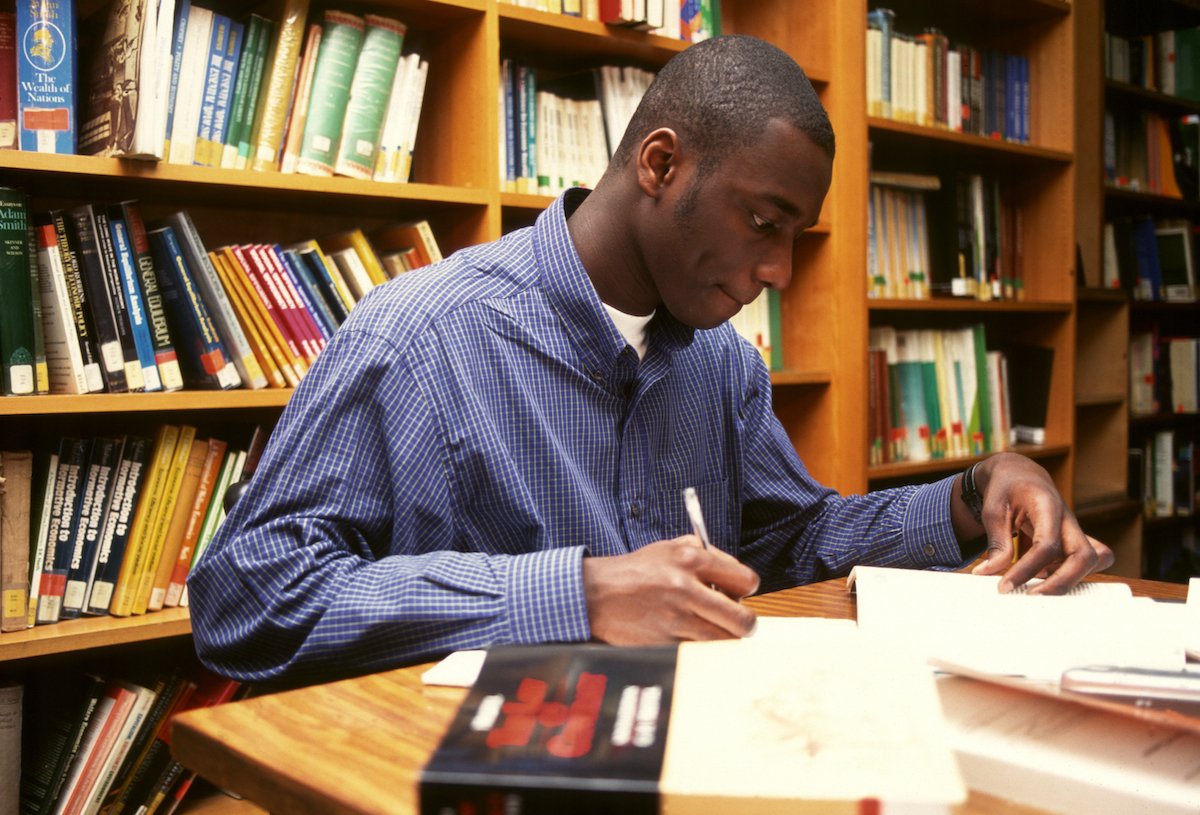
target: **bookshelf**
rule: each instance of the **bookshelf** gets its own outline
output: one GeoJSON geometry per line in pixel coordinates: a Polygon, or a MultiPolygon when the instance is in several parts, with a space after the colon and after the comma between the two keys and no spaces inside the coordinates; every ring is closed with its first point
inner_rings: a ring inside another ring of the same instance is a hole
{"type": "MultiPolygon", "coordinates": [[[[1200,310],[1193,304],[1136,301],[1127,290],[1103,288],[1104,224],[1120,219],[1148,216],[1156,220],[1174,218],[1200,223],[1200,202],[1116,184],[1106,168],[1104,119],[1106,112],[1122,117],[1150,113],[1168,117],[1200,114],[1200,103],[1161,91],[1155,81],[1145,85],[1111,78],[1106,71],[1105,34],[1130,39],[1162,31],[1200,25],[1200,3],[1193,0],[1160,0],[1136,6],[1104,0],[1076,3],[1078,128],[1077,157],[1077,238],[1084,271],[1077,298],[1076,457],[1075,507],[1086,531],[1110,543],[1118,557],[1113,571],[1122,575],[1182,579],[1188,575],[1188,563],[1179,559],[1180,543],[1197,532],[1194,517],[1145,518],[1141,497],[1132,492],[1140,474],[1130,464],[1128,450],[1142,447],[1156,432],[1168,430],[1183,438],[1196,438],[1195,415],[1163,411],[1151,416],[1137,414],[1130,396],[1130,335],[1154,330],[1163,336],[1197,336],[1200,310]]],[[[1200,573],[1193,559],[1190,574],[1200,573]]]]}
{"type": "MultiPolygon", "coordinates": [[[[722,29],[766,38],[792,54],[811,77],[838,135],[834,177],[820,221],[796,246],[794,283],[781,297],[784,367],[772,373],[775,410],[815,478],[845,493],[939,478],[963,469],[978,457],[868,466],[867,337],[870,326],[953,327],[982,321],[991,339],[1024,339],[1055,349],[1045,445],[1018,448],[1046,466],[1065,495],[1075,495],[1077,399],[1072,392],[1076,369],[1075,192],[1075,5],[1065,0],[1014,0],[1004,3],[943,4],[927,0],[901,0],[888,4],[915,30],[931,24],[974,45],[1018,51],[1030,59],[1033,109],[1030,143],[1014,144],[867,116],[865,3],[848,0],[722,0],[722,29]],[[1026,298],[1020,301],[868,300],[866,290],[868,170],[987,172],[1009,178],[1023,221],[1026,298]]],[[[0,152],[4,183],[29,190],[36,210],[99,200],[139,199],[148,220],[186,207],[207,246],[250,241],[290,241],[413,218],[428,218],[445,254],[531,223],[551,198],[501,191],[496,96],[501,56],[517,58],[551,77],[612,62],[654,69],[686,46],[680,42],[490,0],[374,0],[361,7],[388,11],[404,21],[431,65],[411,184],[392,184],[86,157],[0,152]]],[[[255,423],[271,424],[287,402],[288,390],[0,398],[0,442],[10,448],[61,435],[150,428],[160,422],[195,424],[205,434],[245,443],[255,423]]],[[[0,676],[33,676],[72,660],[83,663],[100,653],[122,656],[160,645],[163,651],[186,651],[190,629],[185,612],[157,612],[131,619],[91,618],[0,636],[0,676]]],[[[218,0],[212,5],[228,12],[244,12],[250,5],[218,0]]],[[[86,4],[85,13],[103,10],[99,2],[86,4]]]]}

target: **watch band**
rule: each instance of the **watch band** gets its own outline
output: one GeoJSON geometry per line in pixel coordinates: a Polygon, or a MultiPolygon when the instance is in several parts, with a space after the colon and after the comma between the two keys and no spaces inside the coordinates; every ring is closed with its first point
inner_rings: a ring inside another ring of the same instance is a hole
{"type": "Polygon", "coordinates": [[[961,498],[972,514],[976,521],[982,525],[983,497],[978,490],[975,480],[975,471],[979,464],[977,461],[964,471],[961,482],[961,498]]]}

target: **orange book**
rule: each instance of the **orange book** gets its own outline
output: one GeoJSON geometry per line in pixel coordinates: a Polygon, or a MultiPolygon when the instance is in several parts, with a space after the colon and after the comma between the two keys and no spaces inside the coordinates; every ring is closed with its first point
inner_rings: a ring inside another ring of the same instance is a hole
{"type": "Polygon", "coordinates": [[[321,246],[327,251],[335,251],[352,248],[361,261],[373,285],[379,285],[386,282],[389,278],[374,249],[361,229],[356,228],[351,230],[337,233],[321,240],[321,246]]]}
{"type": "Polygon", "coordinates": [[[162,547],[152,579],[147,605],[148,612],[163,609],[168,584],[171,578],[199,487],[208,455],[209,446],[206,441],[193,438],[185,464],[179,488],[162,543],[162,547]]]}
{"type": "Polygon", "coordinates": [[[151,591],[184,478],[192,452],[197,428],[182,424],[164,482],[159,508],[154,525],[150,528],[143,567],[138,579],[131,610],[133,614],[142,614],[146,612],[151,591]]]}
{"type": "Polygon", "coordinates": [[[188,515],[188,519],[166,589],[163,605],[167,607],[178,606],[190,569],[192,558],[210,502],[214,500],[221,501],[223,496],[214,496],[214,490],[227,450],[227,443],[221,439],[208,439],[205,458],[197,490],[188,515]]]}
{"type": "Polygon", "coordinates": [[[168,471],[181,430],[180,426],[163,424],[157,430],[148,470],[139,496],[131,525],[129,538],[109,607],[109,613],[114,616],[129,616],[132,612],[139,581],[147,555],[146,551],[151,530],[161,509],[163,491],[168,471]]]}
{"type": "Polygon", "coordinates": [[[238,276],[244,291],[248,293],[259,312],[264,326],[273,338],[279,352],[285,354],[298,379],[307,371],[308,365],[298,344],[287,330],[287,326],[277,308],[274,300],[266,290],[265,284],[252,269],[251,246],[234,245],[229,247],[230,269],[238,276]]]}
{"type": "Polygon", "coordinates": [[[241,324],[254,353],[268,379],[268,383],[273,387],[283,387],[289,383],[278,363],[270,351],[255,307],[246,301],[245,293],[229,267],[229,262],[222,249],[208,253],[223,286],[227,290],[236,315],[241,324]]]}

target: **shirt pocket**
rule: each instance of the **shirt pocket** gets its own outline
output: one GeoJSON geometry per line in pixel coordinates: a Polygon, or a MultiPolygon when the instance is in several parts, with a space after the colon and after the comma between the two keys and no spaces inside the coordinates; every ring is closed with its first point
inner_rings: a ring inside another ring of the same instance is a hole
{"type": "MultiPolygon", "coordinates": [[[[731,498],[728,479],[723,479],[694,485],[702,511],[710,543],[714,546],[735,555],[737,548],[740,509],[731,498]]],[[[658,490],[651,500],[651,510],[657,529],[659,539],[670,539],[693,532],[684,502],[683,495],[684,486],[658,490]]]]}

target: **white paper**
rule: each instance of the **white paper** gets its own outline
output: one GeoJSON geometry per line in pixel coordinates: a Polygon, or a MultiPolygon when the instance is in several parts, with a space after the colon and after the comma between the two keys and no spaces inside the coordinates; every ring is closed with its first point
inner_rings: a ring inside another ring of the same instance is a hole
{"type": "Polygon", "coordinates": [[[473,685],[482,667],[487,652],[483,650],[465,650],[453,652],[421,674],[422,683],[428,685],[469,688],[473,685]]]}

